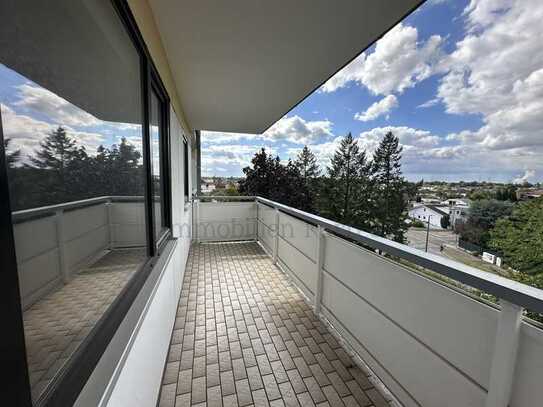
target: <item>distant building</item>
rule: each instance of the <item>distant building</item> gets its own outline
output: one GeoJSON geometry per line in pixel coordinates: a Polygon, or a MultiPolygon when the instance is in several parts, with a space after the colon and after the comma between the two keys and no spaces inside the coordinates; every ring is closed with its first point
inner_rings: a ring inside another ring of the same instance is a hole
{"type": "Polygon", "coordinates": [[[542,189],[530,188],[521,188],[523,189],[518,189],[516,190],[516,194],[517,200],[522,201],[538,198],[542,196],[543,196],[543,191],[542,189]]]}
{"type": "Polygon", "coordinates": [[[409,217],[412,219],[421,221],[425,223],[430,223],[430,227],[436,229],[443,229],[441,226],[441,219],[445,216],[449,215],[449,206],[440,206],[434,205],[424,204],[416,206],[409,210],[409,217]]]}

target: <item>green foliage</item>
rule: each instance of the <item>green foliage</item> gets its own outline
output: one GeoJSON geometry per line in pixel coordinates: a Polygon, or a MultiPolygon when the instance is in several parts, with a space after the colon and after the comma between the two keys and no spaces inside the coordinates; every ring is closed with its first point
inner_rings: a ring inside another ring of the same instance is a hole
{"type": "MultiPolygon", "coordinates": [[[[504,254],[505,262],[514,269],[531,274],[543,273],[543,198],[540,198],[519,204],[508,218],[500,219],[497,221],[495,226],[490,232],[490,246],[504,254]]],[[[541,276],[539,281],[543,280],[541,276]]]]}
{"type": "Polygon", "coordinates": [[[408,185],[406,181],[402,176],[401,167],[401,158],[402,148],[399,144],[398,138],[394,136],[392,132],[388,132],[383,139],[374,154],[372,166],[373,183],[375,187],[373,191],[375,199],[374,211],[376,226],[375,232],[380,235],[386,237],[390,237],[399,242],[403,242],[407,225],[405,221],[407,218],[407,205],[408,185]]]}
{"type": "Polygon", "coordinates": [[[319,178],[321,171],[318,164],[317,159],[313,152],[307,147],[309,146],[304,146],[302,150],[298,155],[294,163],[294,164],[298,169],[303,179],[307,183],[312,179],[319,178]]]}
{"type": "Polygon", "coordinates": [[[443,229],[445,229],[449,228],[450,224],[450,217],[447,213],[447,215],[442,216],[440,220],[440,224],[443,229]]]}
{"type": "Polygon", "coordinates": [[[517,201],[516,190],[516,186],[509,184],[497,190],[495,198],[498,200],[503,201],[508,201],[515,202],[517,201]]]}
{"type": "Polygon", "coordinates": [[[416,219],[411,222],[411,226],[417,228],[425,228],[426,226],[423,222],[417,219],[416,219]]]}
{"type": "Polygon", "coordinates": [[[338,222],[366,230],[371,229],[371,206],[370,202],[371,192],[370,172],[371,166],[367,161],[365,151],[360,151],[358,144],[349,133],[341,142],[331,161],[331,166],[327,168],[328,177],[323,180],[323,189],[319,207],[320,213],[324,216],[338,222]]]}
{"type": "Polygon", "coordinates": [[[513,209],[513,204],[506,201],[500,201],[493,199],[484,199],[473,202],[469,210],[469,215],[466,223],[458,227],[458,230],[462,239],[483,247],[488,247],[488,242],[490,238],[490,231],[495,225],[498,219],[504,218],[510,215],[513,209]]]}
{"type": "Polygon", "coordinates": [[[306,211],[310,211],[312,207],[311,196],[306,184],[297,167],[290,159],[286,165],[282,164],[279,157],[273,157],[267,154],[264,148],[252,158],[252,167],[245,167],[243,171],[245,175],[245,179],[240,182],[239,190],[241,194],[250,195],[257,195],[306,211]]]}
{"type": "MultiPolygon", "coordinates": [[[[141,153],[123,137],[119,145],[114,145],[109,149],[100,146],[95,156],[89,155],[84,147],[76,145],[76,141],[69,136],[63,127],[59,127],[45,137],[35,155],[29,158],[29,164],[21,163],[21,155],[18,151],[7,154],[8,158],[10,185],[10,196],[12,211],[84,199],[92,197],[110,195],[142,196],[144,191],[143,169],[140,162],[141,153]]],[[[5,140],[5,147],[9,146],[9,140],[5,140]]]]}

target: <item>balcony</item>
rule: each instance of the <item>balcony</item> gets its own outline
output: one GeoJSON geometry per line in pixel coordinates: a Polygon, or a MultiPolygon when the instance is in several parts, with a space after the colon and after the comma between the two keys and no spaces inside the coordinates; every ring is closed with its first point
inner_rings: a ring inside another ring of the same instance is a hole
{"type": "Polygon", "coordinates": [[[268,405],[310,405],[327,402],[331,405],[376,405],[437,406],[530,406],[541,397],[541,387],[538,383],[543,366],[543,331],[522,318],[523,307],[542,312],[543,294],[538,290],[261,198],[214,198],[194,201],[195,238],[186,270],[161,389],[160,406],[177,406],[206,402],[211,405],[268,405]],[[420,267],[500,298],[500,307],[478,300],[467,293],[420,272],[420,267]]]}

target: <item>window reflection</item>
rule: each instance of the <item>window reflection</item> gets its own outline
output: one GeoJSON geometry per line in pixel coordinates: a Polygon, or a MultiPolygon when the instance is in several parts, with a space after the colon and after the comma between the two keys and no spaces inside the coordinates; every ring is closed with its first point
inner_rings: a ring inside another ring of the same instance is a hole
{"type": "MultiPolygon", "coordinates": [[[[106,2],[93,5],[58,1],[47,5],[43,12],[52,17],[29,30],[20,30],[10,41],[16,52],[5,49],[0,50],[0,107],[4,146],[6,150],[10,194],[29,371],[33,398],[36,401],[80,345],[145,260],[146,250],[144,195],[145,177],[143,164],[139,56],[110,4],[106,2]],[[64,44],[61,37],[51,41],[56,34],[53,21],[57,14],[71,28],[70,44],[64,44]],[[55,43],[61,58],[72,59],[64,64],[45,53],[51,43],[55,43]],[[95,14],[102,18],[98,26],[112,25],[106,30],[96,30],[95,14]],[[85,53],[66,52],[73,42],[85,53]],[[72,14],[77,15],[78,25],[70,24],[72,14]],[[33,44],[30,51],[24,47],[29,43],[33,44]],[[103,86],[108,82],[117,86],[103,86]]],[[[14,2],[11,24],[24,20],[23,11],[14,2]]]]}
{"type": "Polygon", "coordinates": [[[162,106],[159,99],[154,90],[151,91],[150,117],[150,138],[151,160],[151,169],[153,189],[154,201],[153,207],[155,224],[155,237],[157,242],[166,229],[166,225],[163,208],[164,200],[163,183],[161,179],[162,156],[160,147],[162,142],[161,125],[161,118],[162,106]]]}

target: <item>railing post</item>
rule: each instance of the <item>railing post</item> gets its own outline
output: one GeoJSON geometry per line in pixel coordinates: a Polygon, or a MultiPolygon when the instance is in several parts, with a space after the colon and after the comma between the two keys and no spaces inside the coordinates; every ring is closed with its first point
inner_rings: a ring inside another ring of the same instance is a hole
{"type": "Polygon", "coordinates": [[[273,258],[273,263],[277,265],[278,258],[279,238],[279,211],[276,207],[275,210],[275,226],[274,235],[275,241],[274,239],[273,258]]]}
{"type": "Polygon", "coordinates": [[[63,209],[58,209],[55,213],[56,232],[59,262],[59,267],[61,276],[64,284],[68,283],[69,279],[69,272],[66,265],[65,253],[64,232],[64,224],[63,209]]]}
{"type": "Polygon", "coordinates": [[[114,249],[113,239],[114,235],[112,220],[112,200],[110,199],[109,198],[105,204],[108,230],[108,249],[110,250],[114,249]]]}
{"type": "Polygon", "coordinates": [[[485,407],[507,407],[510,401],[514,377],[518,346],[522,313],[524,308],[500,299],[501,309],[497,330],[493,356],[491,367],[488,392],[485,407]]]}
{"type": "Polygon", "coordinates": [[[317,228],[316,243],[316,269],[317,275],[316,288],[314,302],[314,306],[315,314],[319,315],[321,309],[322,299],[323,274],[323,270],[325,249],[325,230],[320,224],[317,228]]]}
{"type": "Polygon", "coordinates": [[[193,201],[194,218],[195,220],[194,225],[194,229],[193,233],[195,242],[199,244],[199,208],[199,198],[195,198],[193,201]]]}

